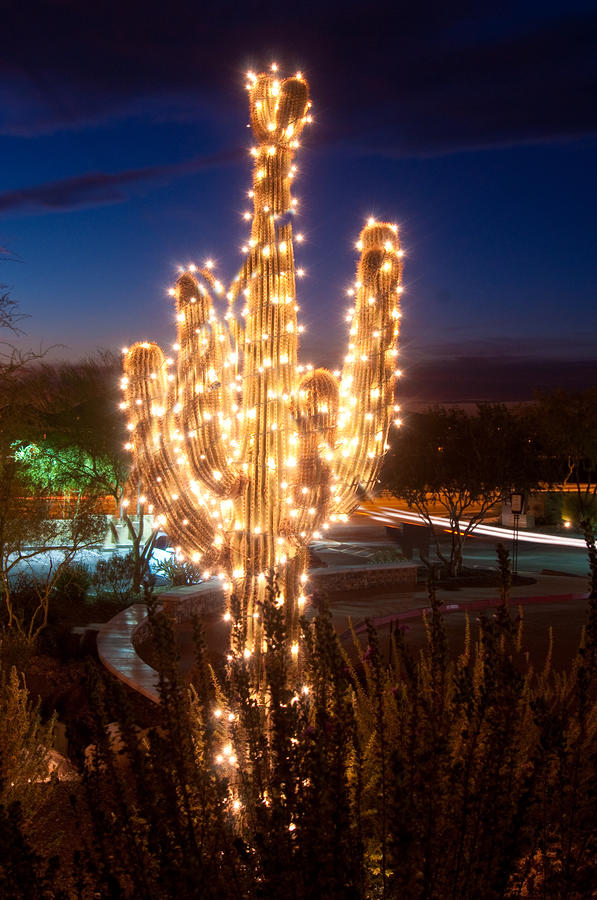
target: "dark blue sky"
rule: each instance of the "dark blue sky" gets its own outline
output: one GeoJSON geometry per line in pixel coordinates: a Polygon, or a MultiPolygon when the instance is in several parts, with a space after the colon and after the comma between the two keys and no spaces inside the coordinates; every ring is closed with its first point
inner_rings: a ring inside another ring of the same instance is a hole
{"type": "Polygon", "coordinates": [[[406,256],[402,355],[405,395],[417,400],[512,399],[544,385],[594,383],[597,378],[596,284],[597,14],[592,3],[375,3],[268,3],[97,2],[56,1],[4,4],[0,79],[0,245],[5,251],[0,275],[26,314],[27,345],[66,344],[58,355],[77,357],[97,347],[116,348],[140,338],[173,341],[173,310],[167,293],[178,264],[215,258],[220,279],[228,281],[241,265],[250,170],[244,71],[277,61],[289,75],[300,68],[310,81],[314,118],[298,156],[299,225],[307,238],[296,254],[308,275],[298,286],[304,334],[302,360],[336,366],[346,342],[345,291],[355,269],[354,239],[368,214],[399,222],[406,256]]]}

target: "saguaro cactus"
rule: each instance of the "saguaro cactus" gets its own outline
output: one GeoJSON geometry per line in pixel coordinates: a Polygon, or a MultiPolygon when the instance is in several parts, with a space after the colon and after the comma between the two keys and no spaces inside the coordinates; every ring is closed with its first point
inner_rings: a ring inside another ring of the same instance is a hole
{"type": "Polygon", "coordinates": [[[307,83],[300,74],[280,80],[275,73],[249,74],[250,121],[255,140],[252,196],[254,208],[245,264],[227,294],[229,305],[222,322],[216,316],[211,292],[224,293],[209,269],[190,268],[179,276],[175,289],[178,330],[176,363],[154,343],[137,343],[125,353],[124,404],[129,413],[130,448],[164,526],[184,555],[214,571],[225,572],[240,602],[246,654],[261,651],[260,601],[264,594],[267,573],[276,571],[289,633],[296,641],[298,616],[304,601],[306,545],[331,522],[346,518],[375,479],[393,414],[396,344],[398,333],[401,254],[396,226],[369,220],[356,246],[361,250],[351,311],[348,351],[341,374],[298,365],[298,333],[293,242],[293,157],[305,124],[310,121],[307,83]]]}

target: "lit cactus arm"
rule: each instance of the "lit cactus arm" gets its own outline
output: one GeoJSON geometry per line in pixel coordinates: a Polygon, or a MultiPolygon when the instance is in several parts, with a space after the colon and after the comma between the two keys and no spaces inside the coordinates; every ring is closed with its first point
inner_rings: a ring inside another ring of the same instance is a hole
{"type": "MultiPolygon", "coordinates": [[[[177,380],[178,398],[174,408],[178,429],[183,438],[189,465],[194,477],[213,495],[224,498],[238,489],[240,481],[238,469],[230,456],[230,424],[224,429],[224,423],[230,420],[224,399],[224,365],[229,347],[228,336],[216,320],[209,291],[188,272],[179,278],[176,289],[178,334],[177,380]],[[228,433],[228,440],[224,439],[223,430],[228,433]]],[[[209,273],[201,272],[204,278],[209,273]]]]}
{"type": "Polygon", "coordinates": [[[171,511],[166,520],[172,539],[177,545],[182,542],[191,557],[195,559],[211,550],[216,533],[209,515],[202,502],[190,488],[181,451],[181,442],[171,414],[174,405],[175,383],[171,382],[166,359],[158,345],[145,342],[134,346],[126,353],[123,386],[125,394],[125,406],[129,417],[130,447],[145,484],[150,487],[151,497],[158,509],[171,511]]]}
{"type": "Polygon", "coordinates": [[[351,320],[349,347],[341,375],[336,452],[336,511],[346,513],[355,508],[363,491],[369,489],[375,481],[384,450],[389,426],[393,418],[397,344],[400,317],[399,300],[402,262],[396,226],[370,221],[362,231],[357,247],[362,250],[355,285],[355,302],[351,320]]]}

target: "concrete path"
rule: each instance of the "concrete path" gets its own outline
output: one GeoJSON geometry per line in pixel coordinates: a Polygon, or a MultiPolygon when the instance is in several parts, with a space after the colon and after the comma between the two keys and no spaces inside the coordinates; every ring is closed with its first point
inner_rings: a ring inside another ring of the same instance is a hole
{"type": "Polygon", "coordinates": [[[147,608],[145,604],[134,604],[115,616],[102,626],[98,635],[97,644],[99,659],[113,675],[154,702],[159,703],[158,682],[158,673],[148,665],[137,655],[133,642],[133,636],[136,629],[145,622],[147,615],[147,608]]]}
{"type": "MultiPolygon", "coordinates": [[[[560,570],[575,560],[572,571],[580,574],[548,574],[536,570],[519,572],[535,579],[535,583],[511,588],[511,604],[542,610],[540,617],[542,633],[548,628],[551,610],[555,626],[565,630],[574,627],[574,640],[586,609],[587,577],[581,574],[585,565],[582,554],[562,551],[556,559],[548,558],[560,570]]],[[[415,636],[419,631],[423,634],[421,613],[429,604],[426,588],[422,586],[413,591],[397,592],[389,585],[332,601],[330,609],[335,627],[341,636],[347,636],[351,622],[359,632],[364,632],[364,619],[370,619],[384,631],[391,622],[408,622],[415,636]]],[[[138,656],[133,645],[133,633],[142,625],[147,611],[143,604],[136,604],[118,615],[103,626],[98,637],[98,651],[101,660],[114,675],[155,702],[159,702],[157,673],[138,656]]],[[[384,529],[362,519],[331,530],[327,540],[318,542],[315,548],[317,554],[330,568],[359,562],[381,547],[398,549],[388,541],[384,529]]],[[[447,615],[450,632],[463,631],[464,612],[490,608],[497,605],[499,592],[496,587],[469,587],[456,590],[438,589],[437,594],[447,615]]],[[[192,664],[194,649],[191,624],[176,627],[182,670],[188,670],[192,664]]],[[[224,638],[219,617],[212,616],[206,624],[213,632],[209,637],[219,646],[224,638]]],[[[493,548],[488,544],[487,560],[482,545],[478,543],[471,556],[478,555],[478,562],[485,566],[492,561],[493,548]]],[[[544,566],[546,561],[534,557],[531,565],[544,566]]]]}

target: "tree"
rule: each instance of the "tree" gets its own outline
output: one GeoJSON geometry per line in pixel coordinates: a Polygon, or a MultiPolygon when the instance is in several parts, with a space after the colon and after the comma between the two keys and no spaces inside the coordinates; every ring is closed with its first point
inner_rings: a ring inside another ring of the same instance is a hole
{"type": "MultiPolygon", "coordinates": [[[[39,355],[22,354],[11,348],[0,365],[0,605],[2,625],[20,634],[32,645],[47,624],[50,603],[57,581],[79,550],[95,545],[104,536],[105,518],[96,513],[97,495],[104,483],[90,478],[97,469],[97,453],[85,485],[87,492],[79,490],[76,500],[67,517],[57,519],[51,496],[59,480],[75,482],[77,474],[74,470],[67,475],[39,462],[41,456],[47,464],[47,455],[33,450],[47,439],[47,409],[43,404],[43,398],[51,395],[52,387],[43,381],[39,355]],[[28,592],[19,591],[16,578],[22,572],[29,572],[33,578],[28,592]]],[[[70,460],[81,460],[84,455],[81,447],[74,447],[70,460]]]]}
{"type": "Polygon", "coordinates": [[[423,413],[413,414],[391,438],[391,449],[386,458],[381,478],[382,485],[417,511],[433,533],[432,510],[439,507],[449,520],[451,529],[451,548],[449,561],[444,557],[436,540],[438,556],[449,566],[450,574],[454,576],[462,571],[463,546],[466,539],[487,516],[493,506],[510,495],[513,490],[528,490],[538,482],[538,469],[535,457],[535,447],[522,419],[502,405],[485,404],[477,406],[477,414],[472,415],[459,408],[433,408],[423,413]]]}
{"type": "MultiPolygon", "coordinates": [[[[24,352],[5,342],[0,342],[0,623],[33,645],[48,621],[49,605],[58,581],[79,550],[97,544],[105,532],[105,518],[96,514],[97,497],[108,492],[118,499],[128,472],[120,437],[121,424],[117,415],[116,382],[117,360],[108,354],[77,364],[47,365],[44,353],[24,352]],[[63,519],[57,519],[51,496],[55,491],[76,493],[76,502],[63,519]],[[32,575],[25,591],[16,579],[25,573],[32,575]]],[[[0,329],[19,335],[18,323],[23,317],[5,289],[0,286],[0,329]]]]}
{"type": "Polygon", "coordinates": [[[22,334],[17,323],[27,316],[19,312],[17,303],[10,296],[4,284],[0,284],[0,329],[8,329],[14,334],[22,334]]]}
{"type": "MultiPolygon", "coordinates": [[[[28,317],[26,314],[20,312],[16,301],[11,298],[7,285],[0,283],[0,330],[8,330],[14,335],[24,334],[18,326],[19,322],[28,317]]],[[[5,261],[13,258],[5,248],[0,247],[0,256],[5,261]]]]}
{"type": "Polygon", "coordinates": [[[82,497],[68,518],[60,519],[53,516],[52,499],[46,496],[47,487],[28,479],[26,462],[18,459],[19,441],[12,441],[7,421],[3,418],[0,434],[0,584],[1,619],[4,625],[20,634],[30,643],[34,643],[48,621],[49,606],[56,583],[80,550],[97,544],[105,532],[105,518],[96,513],[95,498],[82,497]],[[17,591],[16,576],[25,572],[31,572],[32,580],[26,603],[22,592],[17,591]]]}
{"type": "Polygon", "coordinates": [[[123,447],[123,421],[118,409],[120,363],[112,354],[102,353],[75,363],[45,363],[28,368],[23,386],[38,431],[30,454],[31,477],[52,485],[58,491],[112,496],[119,503],[130,469],[130,461],[123,447]]]}
{"type": "Polygon", "coordinates": [[[582,532],[586,543],[591,575],[591,597],[597,597],[597,550],[595,544],[595,528],[597,524],[597,388],[592,388],[574,392],[561,389],[541,394],[534,409],[535,425],[543,455],[547,481],[572,488],[575,501],[572,510],[573,519],[582,532]]]}

